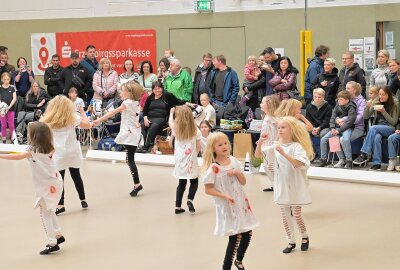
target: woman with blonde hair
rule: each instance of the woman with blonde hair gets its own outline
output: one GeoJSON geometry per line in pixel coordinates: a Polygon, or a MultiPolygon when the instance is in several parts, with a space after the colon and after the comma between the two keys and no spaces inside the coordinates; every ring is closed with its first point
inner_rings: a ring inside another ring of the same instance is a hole
{"type": "MultiPolygon", "coordinates": [[[[79,115],[75,112],[75,108],[73,102],[63,95],[58,95],[49,101],[45,114],[41,121],[47,123],[53,131],[55,152],[53,157],[57,168],[64,181],[65,171],[68,168],[80,198],[82,208],[86,209],[88,205],[85,199],[85,194],[84,187],[79,168],[81,167],[82,159],[82,153],[79,141],[77,140],[75,130],[78,126],[81,128],[89,129],[91,125],[82,107],[80,107],[79,115]]],[[[65,212],[64,201],[64,191],[63,191],[59,204],[56,210],[56,215],[65,212]]]]}
{"type": "MultiPolygon", "coordinates": [[[[280,206],[283,223],[287,235],[288,245],[283,251],[283,253],[289,253],[296,247],[296,243],[291,215],[292,212],[298,226],[302,235],[301,251],[306,251],[309,246],[309,239],[305,224],[301,214],[302,206],[311,204],[311,199],[308,188],[307,170],[313,157],[313,149],[309,134],[295,117],[287,116],[281,118],[278,123],[278,141],[272,145],[262,150],[264,155],[268,155],[272,154],[275,156],[274,169],[274,176],[275,180],[274,191],[274,202],[280,206]]],[[[263,133],[260,137],[257,148],[261,147],[262,143],[268,139],[268,134],[263,133]]]]}
{"type": "Polygon", "coordinates": [[[176,197],[175,214],[180,214],[186,211],[181,207],[182,199],[188,179],[190,183],[187,205],[190,213],[195,213],[193,202],[198,186],[198,178],[199,174],[198,169],[198,162],[197,157],[201,148],[200,146],[201,134],[195,123],[191,109],[186,106],[178,106],[171,109],[169,119],[169,125],[171,128],[175,137],[175,149],[174,153],[175,157],[175,166],[173,174],[179,181],[176,193],[176,197]]]}
{"type": "Polygon", "coordinates": [[[387,50],[383,49],[383,50],[378,51],[378,56],[376,60],[377,68],[374,69],[371,74],[370,79],[370,86],[376,86],[380,88],[387,85],[390,75],[390,71],[388,62],[390,58],[390,54],[387,50]]]}
{"type": "Polygon", "coordinates": [[[99,69],[95,73],[93,77],[93,85],[94,94],[93,99],[97,100],[106,101],[114,97],[117,87],[119,78],[117,72],[112,69],[111,61],[107,58],[102,58],[99,62],[99,69]]]}
{"type": "Polygon", "coordinates": [[[278,108],[275,113],[275,116],[278,117],[290,116],[294,117],[304,124],[304,125],[307,130],[308,131],[312,131],[313,127],[313,126],[309,120],[301,113],[302,103],[296,99],[289,99],[282,101],[280,106],[278,108]]]}

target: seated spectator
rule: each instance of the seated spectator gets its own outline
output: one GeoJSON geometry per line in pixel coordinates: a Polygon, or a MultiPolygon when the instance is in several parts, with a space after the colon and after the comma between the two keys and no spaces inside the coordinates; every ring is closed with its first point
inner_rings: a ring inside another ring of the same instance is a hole
{"type": "Polygon", "coordinates": [[[118,79],[117,89],[119,93],[120,90],[121,92],[121,85],[124,83],[134,80],[138,80],[139,76],[139,74],[134,71],[134,65],[132,59],[127,59],[124,61],[124,65],[123,67],[125,71],[125,72],[120,75],[118,79]]]}
{"type": "Polygon", "coordinates": [[[170,63],[168,59],[166,58],[162,58],[159,62],[159,67],[157,73],[157,77],[159,81],[163,83],[165,82],[165,78],[168,76],[169,72],[170,63]]]}
{"type": "Polygon", "coordinates": [[[325,99],[333,108],[336,104],[336,97],[339,87],[339,83],[338,70],[335,66],[335,59],[331,58],[328,58],[324,61],[323,72],[316,77],[312,84],[312,89],[318,88],[322,88],[325,92],[325,99]]]}
{"type": "Polygon", "coordinates": [[[10,138],[11,140],[16,139],[13,137],[14,129],[15,107],[16,99],[17,101],[16,92],[14,86],[10,84],[11,80],[11,76],[7,71],[1,75],[1,81],[2,83],[0,87],[0,103],[2,107],[0,114],[1,128],[2,141],[4,145],[6,142],[6,134],[7,126],[8,124],[10,138]]]}
{"type": "Polygon", "coordinates": [[[38,120],[45,110],[48,102],[51,98],[48,93],[44,89],[40,87],[40,84],[36,81],[31,83],[31,88],[28,92],[25,98],[25,111],[19,111],[17,118],[17,123],[16,132],[18,139],[26,137],[26,127],[28,123],[33,121],[38,120]]]}
{"type": "Polygon", "coordinates": [[[399,70],[400,65],[400,61],[399,61],[396,59],[392,59],[388,61],[390,73],[389,76],[388,85],[390,88],[394,97],[397,97],[398,100],[400,100],[400,72],[399,74],[400,68],[399,70]]]}
{"type": "Polygon", "coordinates": [[[389,68],[388,61],[390,57],[389,52],[386,50],[382,50],[378,51],[378,56],[376,62],[378,67],[374,69],[371,74],[370,79],[370,86],[376,86],[380,88],[387,85],[390,74],[390,70],[389,68]]]}
{"type": "Polygon", "coordinates": [[[374,113],[374,122],[370,128],[365,139],[361,150],[361,154],[352,162],[357,165],[366,165],[368,161],[368,156],[372,154],[373,157],[371,170],[381,170],[382,149],[382,139],[388,137],[395,132],[395,128],[398,122],[399,114],[398,102],[394,101],[392,93],[388,86],[384,86],[379,91],[379,98],[373,102],[367,103],[364,113],[364,119],[368,119],[374,113]]]}
{"type": "Polygon", "coordinates": [[[95,73],[93,79],[93,86],[94,94],[93,99],[98,100],[102,100],[104,105],[108,100],[113,98],[117,89],[118,81],[118,75],[116,71],[112,69],[111,61],[107,58],[102,58],[99,62],[99,69],[95,73]]]}
{"type": "MultiPolygon", "coordinates": [[[[313,90],[313,101],[307,105],[306,110],[306,118],[310,121],[313,126],[313,128],[311,132],[311,136],[321,138],[325,136],[329,131],[329,125],[332,113],[332,108],[326,100],[324,100],[325,96],[325,91],[321,88],[317,88],[313,90]]],[[[313,149],[318,157],[319,156],[318,149],[313,149]]]]}
{"type": "Polygon", "coordinates": [[[399,159],[397,155],[400,143],[400,120],[399,118],[399,123],[397,126],[397,128],[393,134],[389,136],[388,141],[388,156],[389,160],[388,164],[387,171],[392,171],[396,168],[395,167],[399,165],[399,159]]]}
{"type": "Polygon", "coordinates": [[[85,108],[85,104],[83,100],[84,99],[79,98],[78,95],[78,91],[75,87],[71,87],[68,92],[68,96],[70,100],[74,103],[75,111],[75,112],[80,113],[80,108],[85,108]]]}
{"type": "Polygon", "coordinates": [[[61,82],[61,75],[64,69],[60,66],[60,59],[59,55],[55,54],[53,54],[51,62],[52,62],[52,66],[46,68],[44,75],[44,84],[47,85],[47,91],[50,96],[50,97],[54,97],[58,95],[63,93],[63,86],[61,82]]]}
{"type": "Polygon", "coordinates": [[[177,99],[174,95],[164,91],[163,84],[157,81],[153,83],[153,88],[152,93],[147,99],[143,109],[144,121],[142,125],[142,135],[145,140],[144,147],[138,148],[137,152],[141,153],[145,153],[149,151],[153,145],[157,134],[158,136],[166,126],[167,127],[169,113],[171,108],[180,105],[186,104],[192,106],[195,104],[188,103],[182,100],[177,99]]]}
{"type": "Polygon", "coordinates": [[[146,91],[147,92],[151,92],[152,88],[152,83],[158,80],[157,75],[153,73],[153,67],[150,61],[147,60],[142,62],[140,70],[141,70],[141,74],[138,80],[140,84],[146,91]]]}
{"type": "Polygon", "coordinates": [[[281,57],[279,64],[279,68],[272,79],[269,81],[269,85],[273,88],[274,92],[278,96],[281,101],[285,99],[289,99],[290,97],[288,91],[296,89],[296,77],[298,70],[293,66],[291,61],[288,57],[284,56],[285,57],[281,57]]]}
{"type": "Polygon", "coordinates": [[[0,51],[0,75],[6,72],[10,73],[11,74],[15,71],[15,67],[14,66],[9,64],[8,61],[8,55],[6,51],[2,51],[1,53],[0,51]]]}
{"type": "MultiPolygon", "coordinates": [[[[361,95],[362,87],[359,83],[353,81],[349,81],[346,85],[345,89],[350,93],[351,97],[351,101],[355,103],[356,105],[356,119],[354,125],[355,125],[351,135],[350,140],[352,142],[359,138],[363,136],[365,132],[365,124],[363,116],[366,102],[363,96],[361,95]]],[[[345,124],[346,117],[341,120],[338,120],[337,123],[340,126],[345,124]]]]}
{"type": "Polygon", "coordinates": [[[24,57],[19,57],[17,61],[17,66],[18,70],[14,71],[12,75],[13,77],[14,84],[16,88],[17,94],[18,96],[25,97],[27,92],[31,88],[31,84],[34,80],[34,74],[31,68],[27,65],[27,61],[24,57]]]}
{"type": "MultiPolygon", "coordinates": [[[[204,120],[208,121],[209,125],[213,128],[216,124],[216,113],[214,108],[210,103],[209,97],[208,94],[204,93],[200,95],[201,109],[202,109],[200,113],[195,117],[195,121],[197,126],[200,126],[200,123],[204,121],[204,120]]],[[[196,110],[194,111],[197,111],[197,107],[196,110]]]]}
{"type": "Polygon", "coordinates": [[[189,73],[185,70],[181,68],[181,62],[177,59],[175,59],[170,62],[170,72],[165,80],[165,87],[166,91],[172,94],[177,98],[185,101],[190,102],[192,98],[193,88],[192,78],[189,73]]]}
{"type": "Polygon", "coordinates": [[[352,158],[351,143],[350,139],[355,120],[356,120],[356,105],[350,100],[351,96],[349,92],[345,91],[338,92],[337,104],[333,110],[332,115],[330,121],[330,130],[325,136],[321,138],[320,149],[321,147],[320,161],[317,165],[317,167],[323,167],[327,165],[328,151],[328,143],[329,139],[335,136],[340,137],[340,141],[341,147],[343,151],[336,152],[339,158],[339,162],[334,165],[334,168],[339,168],[352,169],[352,158]],[[341,120],[340,119],[344,121],[344,124],[339,125],[337,120],[341,120]]]}

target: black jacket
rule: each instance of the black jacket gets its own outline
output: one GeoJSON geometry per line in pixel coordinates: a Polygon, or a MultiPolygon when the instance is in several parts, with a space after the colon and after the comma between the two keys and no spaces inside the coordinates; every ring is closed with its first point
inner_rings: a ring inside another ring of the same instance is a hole
{"type": "MultiPolygon", "coordinates": [[[[164,102],[167,106],[166,111],[166,119],[169,115],[170,111],[171,108],[176,106],[183,105],[187,102],[177,98],[172,94],[165,91],[164,91],[163,95],[160,97],[164,102]]],[[[144,106],[143,111],[143,116],[148,116],[149,110],[149,109],[151,102],[155,100],[155,95],[152,93],[147,99],[144,106]]]]}
{"type": "Polygon", "coordinates": [[[333,68],[332,73],[326,73],[324,72],[318,75],[313,82],[312,87],[312,89],[318,88],[322,88],[325,92],[325,100],[333,107],[335,107],[336,103],[336,97],[339,87],[339,83],[338,70],[337,68],[333,68]],[[323,86],[320,84],[324,81],[328,82],[327,86],[323,86]]]}
{"type": "Polygon", "coordinates": [[[312,123],[313,127],[318,128],[319,126],[320,130],[320,131],[326,128],[329,128],[329,125],[332,114],[332,108],[328,102],[324,101],[324,103],[318,110],[318,107],[312,102],[306,106],[306,118],[312,123]]]}
{"type": "Polygon", "coordinates": [[[400,90],[400,82],[397,75],[397,71],[396,73],[391,73],[389,76],[388,85],[393,95],[396,95],[398,90],[400,90]]]}
{"type": "Polygon", "coordinates": [[[193,84],[193,88],[192,101],[193,103],[200,104],[200,96],[202,93],[206,93],[209,94],[207,90],[210,84],[211,80],[211,75],[210,77],[211,72],[213,69],[214,68],[212,64],[211,64],[207,71],[205,82],[205,92],[200,92],[199,89],[200,82],[202,70],[203,70],[201,65],[200,65],[196,68],[195,73],[193,84]]]}
{"type": "Polygon", "coordinates": [[[356,106],[354,102],[350,101],[347,104],[341,107],[338,103],[335,107],[332,112],[332,115],[330,121],[330,127],[331,129],[335,129],[342,133],[348,129],[354,127],[354,125],[356,118],[356,106]],[[336,118],[344,118],[342,117],[347,117],[347,119],[344,124],[340,127],[336,124],[336,118]]]}
{"type": "Polygon", "coordinates": [[[339,87],[339,91],[344,90],[348,81],[354,81],[360,84],[362,88],[362,93],[361,93],[364,97],[365,99],[366,95],[366,84],[365,73],[363,69],[361,69],[358,63],[354,63],[352,67],[347,71],[346,76],[345,73],[345,67],[344,67],[340,70],[339,77],[339,83],[340,81],[339,87]]]}
{"type": "Polygon", "coordinates": [[[63,69],[60,65],[59,68],[55,69],[51,67],[46,68],[44,75],[44,84],[47,85],[47,90],[48,94],[52,97],[56,97],[55,96],[63,93],[63,86],[61,80],[62,73],[64,69],[63,69]]]}
{"type": "Polygon", "coordinates": [[[40,91],[38,96],[33,95],[35,94],[28,93],[25,98],[25,105],[26,111],[30,111],[32,112],[37,109],[41,109],[43,112],[47,105],[48,101],[51,99],[49,95],[46,90],[42,89],[38,90],[40,91]],[[43,100],[45,100],[45,103],[39,108],[36,106],[43,100]]]}
{"type": "Polygon", "coordinates": [[[63,91],[67,96],[68,90],[72,87],[76,87],[78,91],[78,96],[83,99],[86,99],[88,89],[92,86],[92,82],[93,78],[89,71],[80,64],[77,65],[79,66],[75,67],[71,65],[65,68],[61,76],[61,83],[63,87],[63,91]],[[84,84],[80,85],[79,85],[73,82],[73,76],[78,76],[84,84]]]}

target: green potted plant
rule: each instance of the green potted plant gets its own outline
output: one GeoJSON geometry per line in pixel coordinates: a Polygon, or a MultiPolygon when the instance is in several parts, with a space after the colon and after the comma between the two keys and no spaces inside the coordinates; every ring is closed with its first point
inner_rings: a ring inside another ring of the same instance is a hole
{"type": "Polygon", "coordinates": [[[255,169],[254,172],[258,172],[260,167],[263,162],[263,158],[259,157],[252,157],[251,162],[251,167],[255,169]]]}

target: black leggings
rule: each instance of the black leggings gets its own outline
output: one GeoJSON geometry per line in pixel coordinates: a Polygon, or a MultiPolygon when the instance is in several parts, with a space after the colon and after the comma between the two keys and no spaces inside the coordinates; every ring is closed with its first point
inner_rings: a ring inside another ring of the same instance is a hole
{"type": "MultiPolygon", "coordinates": [[[[79,168],[69,168],[70,174],[72,179],[73,179],[76,189],[78,193],[80,201],[81,200],[85,200],[85,196],[84,185],[81,177],[79,168]]],[[[59,202],[59,205],[64,205],[64,186],[61,198],[59,202]]],[[[61,174],[63,180],[64,182],[65,171],[66,170],[62,170],[58,172],[61,174]]]]}
{"type": "MultiPolygon", "coordinates": [[[[187,179],[179,179],[179,183],[177,187],[176,194],[176,207],[178,207],[180,208],[182,204],[182,200],[184,192],[186,188],[187,183],[187,179]]],[[[190,185],[189,189],[188,200],[193,200],[197,191],[198,187],[198,178],[194,178],[196,179],[190,179],[190,185]]]]}
{"type": "Polygon", "coordinates": [[[240,263],[243,259],[251,240],[252,235],[252,231],[248,231],[243,233],[230,236],[229,235],[229,240],[224,260],[223,266],[223,270],[230,270],[234,259],[236,254],[236,260],[240,261],[240,263]]]}
{"type": "Polygon", "coordinates": [[[139,184],[140,183],[139,178],[137,167],[135,163],[135,154],[137,147],[137,146],[128,145],[124,145],[125,149],[127,150],[126,153],[126,161],[130,169],[131,174],[134,182],[135,184],[139,184]]]}

